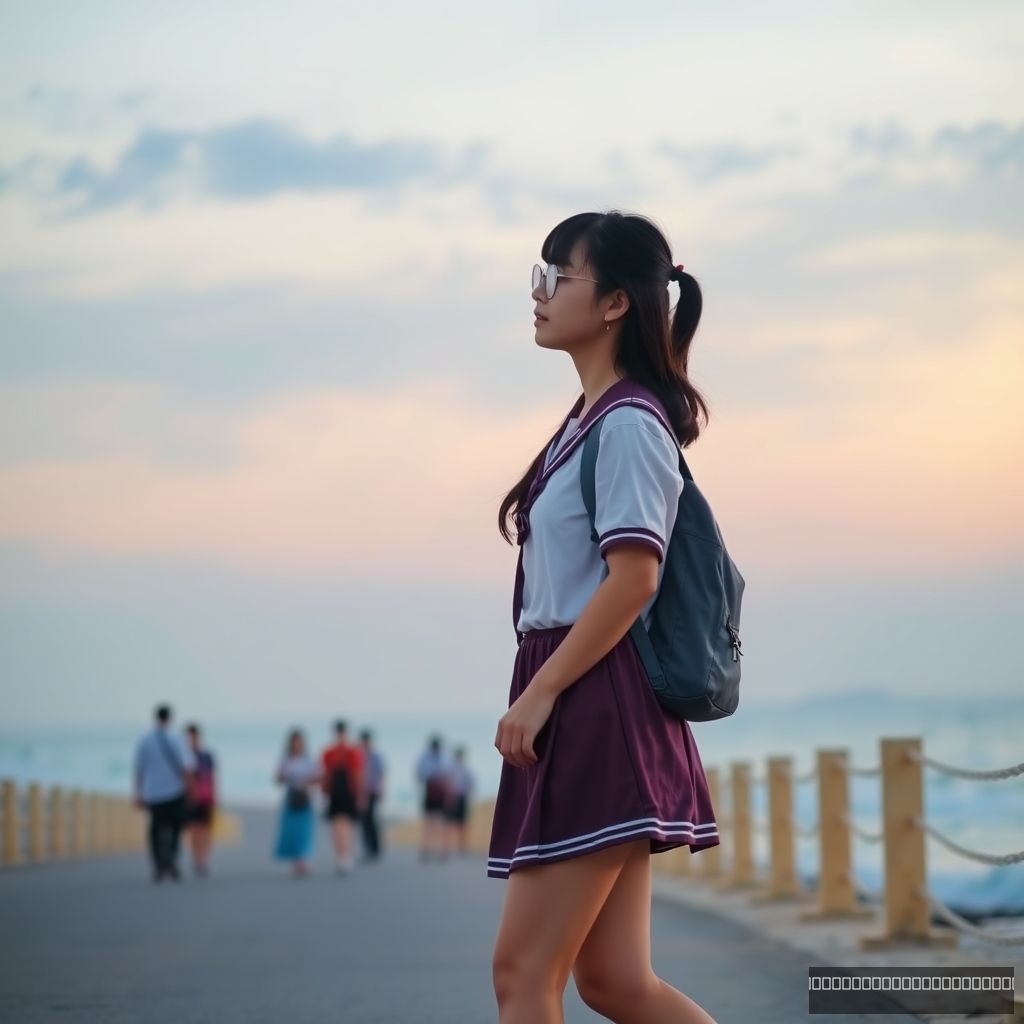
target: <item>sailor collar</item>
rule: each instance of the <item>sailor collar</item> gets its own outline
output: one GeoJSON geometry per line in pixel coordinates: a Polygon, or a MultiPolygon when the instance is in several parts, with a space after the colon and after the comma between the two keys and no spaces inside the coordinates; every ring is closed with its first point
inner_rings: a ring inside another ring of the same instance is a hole
{"type": "MultiPolygon", "coordinates": [[[[546,468],[541,463],[522,506],[516,511],[517,544],[521,546],[529,534],[529,513],[530,509],[554,472],[569,459],[572,453],[582,442],[590,428],[602,415],[621,406],[636,406],[654,414],[671,436],[675,435],[661,402],[649,388],[629,378],[622,378],[605,390],[565,442],[546,468]]],[[[575,403],[544,450],[549,449],[552,442],[561,435],[574,415],[580,412],[585,401],[585,395],[581,395],[575,403]]]]}

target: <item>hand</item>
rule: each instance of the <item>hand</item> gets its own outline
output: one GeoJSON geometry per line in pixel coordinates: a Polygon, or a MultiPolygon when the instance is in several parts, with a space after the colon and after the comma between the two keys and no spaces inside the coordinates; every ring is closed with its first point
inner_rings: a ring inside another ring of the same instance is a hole
{"type": "Polygon", "coordinates": [[[539,759],[534,750],[534,740],[549,718],[556,698],[548,691],[532,681],[499,721],[494,745],[508,763],[521,768],[536,764],[539,759]]]}

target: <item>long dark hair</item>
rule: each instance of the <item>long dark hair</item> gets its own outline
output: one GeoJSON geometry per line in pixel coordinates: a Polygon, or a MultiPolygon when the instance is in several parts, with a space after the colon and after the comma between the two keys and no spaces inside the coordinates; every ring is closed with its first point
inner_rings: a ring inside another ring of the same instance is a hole
{"type": "MultiPolygon", "coordinates": [[[[595,299],[620,289],[627,293],[630,305],[623,319],[615,364],[617,372],[651,389],[662,400],[680,447],[686,448],[699,437],[701,415],[706,425],[709,417],[706,400],[689,381],[687,371],[690,346],[702,313],[702,294],[696,279],[684,270],[679,279],[680,296],[670,318],[668,286],[674,266],[668,242],[659,228],[645,217],[615,211],[580,213],[561,222],[547,235],[540,252],[545,263],[563,265],[570,260],[574,246],[582,239],[586,265],[596,280],[595,299]]],[[[543,448],[499,506],[499,532],[509,544],[513,543],[509,523],[526,497],[545,455],[543,448]]]]}

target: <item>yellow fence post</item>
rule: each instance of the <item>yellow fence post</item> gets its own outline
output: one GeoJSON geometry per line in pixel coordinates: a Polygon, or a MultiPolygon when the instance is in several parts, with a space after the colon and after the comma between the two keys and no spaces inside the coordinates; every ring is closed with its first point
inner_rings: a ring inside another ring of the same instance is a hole
{"type": "Polygon", "coordinates": [[[795,818],[793,806],[792,758],[785,756],[777,756],[768,758],[769,852],[769,878],[766,888],[755,897],[755,902],[768,902],[785,901],[802,898],[805,894],[797,879],[795,856],[795,818]]]}
{"type": "Polygon", "coordinates": [[[123,798],[118,798],[117,803],[117,818],[116,843],[118,851],[127,852],[132,848],[131,837],[132,832],[131,815],[131,808],[128,802],[123,798]]]}
{"type": "Polygon", "coordinates": [[[50,789],[49,800],[49,855],[54,858],[59,858],[65,856],[67,851],[66,817],[64,811],[64,795],[61,787],[54,787],[50,789]]]}
{"type": "Polygon", "coordinates": [[[46,850],[44,826],[44,812],[41,788],[38,783],[30,783],[28,790],[28,851],[29,859],[33,862],[43,861],[46,857],[46,850]]]}
{"type": "Polygon", "coordinates": [[[724,818],[720,801],[720,794],[719,773],[717,767],[707,767],[705,773],[709,795],[716,820],[716,826],[720,839],[720,844],[701,851],[698,856],[698,867],[703,878],[709,880],[719,879],[722,875],[721,854],[722,849],[721,840],[723,832],[724,818]]]}
{"type": "Polygon", "coordinates": [[[20,829],[18,799],[18,794],[14,780],[3,780],[0,790],[0,804],[2,811],[3,832],[2,837],[2,862],[6,865],[13,865],[20,862],[20,829]]]}
{"type": "Polygon", "coordinates": [[[821,750],[817,754],[819,845],[819,875],[816,907],[801,914],[800,919],[806,921],[850,917],[872,917],[875,913],[871,909],[857,905],[852,862],[852,838],[849,823],[849,766],[848,751],[841,749],[821,750]]]}
{"type": "Polygon", "coordinates": [[[80,856],[86,852],[86,830],[84,794],[79,790],[74,790],[71,795],[71,817],[70,852],[75,855],[80,856]]]}
{"type": "Polygon", "coordinates": [[[921,753],[921,740],[916,738],[890,738],[881,740],[881,751],[885,886],[885,932],[879,936],[863,936],[859,942],[863,950],[879,949],[902,945],[953,947],[957,945],[957,933],[951,929],[934,930],[930,926],[929,905],[917,890],[926,886],[925,836],[923,830],[913,823],[916,818],[923,818],[923,792],[922,765],[910,753],[921,753]]]}
{"type": "Polygon", "coordinates": [[[750,770],[751,766],[749,762],[733,762],[731,766],[731,795],[732,799],[731,816],[733,861],[731,873],[723,887],[728,888],[744,888],[754,886],[755,880],[752,850],[752,830],[750,800],[750,770]]]}
{"type": "Polygon", "coordinates": [[[89,824],[89,832],[88,849],[91,856],[102,852],[103,806],[103,799],[101,795],[95,792],[87,795],[86,807],[89,824]]]}

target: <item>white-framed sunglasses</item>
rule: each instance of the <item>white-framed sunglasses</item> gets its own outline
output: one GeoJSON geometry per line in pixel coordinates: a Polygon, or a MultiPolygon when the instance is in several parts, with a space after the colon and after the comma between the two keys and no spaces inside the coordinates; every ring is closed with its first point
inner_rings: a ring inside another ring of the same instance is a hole
{"type": "Polygon", "coordinates": [[[590,281],[596,283],[596,279],[574,275],[570,275],[559,272],[557,266],[552,264],[543,269],[540,264],[534,264],[532,271],[532,286],[531,291],[536,291],[543,279],[545,286],[546,297],[550,299],[554,296],[559,278],[566,278],[590,281]]]}

